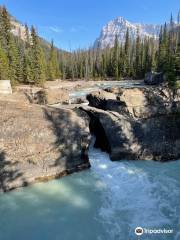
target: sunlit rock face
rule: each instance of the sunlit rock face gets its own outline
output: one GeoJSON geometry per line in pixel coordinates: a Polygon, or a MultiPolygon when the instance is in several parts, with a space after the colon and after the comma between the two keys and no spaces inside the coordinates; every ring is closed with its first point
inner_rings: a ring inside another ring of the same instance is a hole
{"type": "Polygon", "coordinates": [[[97,127],[93,129],[96,136],[97,137],[95,145],[108,151],[112,160],[121,160],[126,159],[133,160],[137,159],[146,160],[155,160],[164,161],[178,159],[180,158],[180,117],[178,112],[180,108],[179,99],[179,94],[174,99],[172,93],[169,89],[163,88],[148,88],[139,88],[128,89],[116,88],[109,91],[116,93],[116,99],[112,99],[112,94],[109,98],[109,92],[106,95],[105,91],[101,92],[100,91],[91,93],[87,96],[90,106],[84,106],[82,109],[90,115],[91,120],[97,127]],[[100,139],[106,140],[102,147],[102,140],[100,139]]]}
{"type": "Polygon", "coordinates": [[[89,167],[88,153],[88,149],[90,138],[88,123],[82,114],[82,112],[80,117],[78,111],[51,108],[13,102],[0,101],[0,110],[1,114],[0,123],[1,127],[0,136],[0,190],[7,191],[14,188],[27,185],[39,181],[44,181],[66,175],[75,171],[78,171],[89,167]]]}
{"type": "Polygon", "coordinates": [[[147,37],[151,37],[158,38],[159,33],[160,29],[160,25],[146,24],[136,23],[132,23],[128,21],[122,17],[119,17],[107,23],[102,29],[101,33],[99,37],[96,41],[94,45],[96,47],[104,48],[109,47],[113,47],[114,45],[116,35],[117,36],[120,43],[124,43],[127,30],[128,28],[129,30],[130,38],[135,39],[138,31],[142,38],[147,37]]]}
{"type": "Polygon", "coordinates": [[[128,114],[134,118],[138,119],[158,116],[170,114],[180,110],[180,90],[177,90],[177,95],[176,93],[175,97],[173,91],[166,87],[161,86],[157,87],[147,87],[145,86],[140,88],[136,87],[123,88],[118,86],[109,88],[105,91],[101,90],[99,91],[95,91],[88,95],[87,96],[90,106],[105,110],[117,112],[122,114],[123,112],[128,114]]]}

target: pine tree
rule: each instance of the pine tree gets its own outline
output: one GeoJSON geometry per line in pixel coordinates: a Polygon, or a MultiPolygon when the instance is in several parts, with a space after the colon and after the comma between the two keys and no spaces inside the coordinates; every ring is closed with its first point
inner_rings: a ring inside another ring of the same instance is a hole
{"type": "Polygon", "coordinates": [[[148,39],[145,39],[144,46],[144,51],[143,56],[144,54],[143,59],[143,66],[144,74],[150,71],[151,71],[151,62],[152,60],[150,54],[150,44],[148,39]]]}
{"type": "Polygon", "coordinates": [[[30,45],[30,38],[29,29],[26,23],[25,25],[25,45],[26,49],[30,47],[31,43],[30,45]]]}
{"type": "Polygon", "coordinates": [[[176,76],[176,80],[178,83],[179,84],[178,87],[180,87],[180,83],[177,81],[180,81],[180,38],[177,46],[177,49],[175,55],[175,66],[176,76]]]}
{"type": "Polygon", "coordinates": [[[158,71],[162,71],[164,72],[166,71],[168,66],[167,67],[168,61],[168,34],[166,22],[163,29],[161,27],[161,30],[159,38],[159,46],[158,63],[158,71]]]}
{"type": "Polygon", "coordinates": [[[113,75],[117,81],[118,79],[119,81],[119,76],[120,78],[119,74],[118,63],[119,47],[118,37],[116,35],[115,39],[113,51],[112,65],[113,69],[113,75]]]}
{"type": "Polygon", "coordinates": [[[11,35],[11,25],[9,15],[5,6],[3,6],[0,10],[0,40],[2,48],[6,49],[6,51],[8,51],[8,47],[10,43],[11,35]]]}
{"type": "Polygon", "coordinates": [[[135,66],[136,78],[140,78],[141,76],[141,41],[139,33],[139,31],[137,32],[136,43],[136,51],[135,62],[135,66]]]}
{"type": "Polygon", "coordinates": [[[172,13],[171,12],[170,23],[170,28],[173,29],[174,25],[174,21],[172,13]]]}
{"type": "Polygon", "coordinates": [[[32,58],[31,56],[32,66],[32,79],[35,84],[39,85],[43,85],[43,84],[46,79],[46,71],[45,56],[41,47],[39,43],[39,39],[36,32],[35,28],[32,25],[31,31],[31,35],[32,41],[31,50],[32,58]]]}
{"type": "Polygon", "coordinates": [[[27,53],[27,54],[24,55],[23,60],[23,79],[24,83],[34,83],[33,79],[32,66],[31,55],[27,53]]]}
{"type": "Polygon", "coordinates": [[[24,45],[23,45],[19,43],[17,43],[17,63],[16,68],[17,68],[16,70],[17,82],[24,83],[24,74],[23,70],[24,71],[23,67],[24,51],[24,45]]]}
{"type": "Polygon", "coordinates": [[[174,90],[175,90],[177,86],[176,83],[177,83],[176,74],[175,58],[176,57],[172,55],[168,57],[170,58],[169,59],[166,71],[166,74],[169,86],[171,88],[174,90]]]}
{"type": "Polygon", "coordinates": [[[130,61],[129,57],[130,49],[130,39],[129,32],[129,28],[127,28],[126,36],[125,38],[124,53],[124,74],[127,76],[131,75],[130,74],[130,64],[128,63],[130,63],[129,59],[130,61]]]}
{"type": "Polygon", "coordinates": [[[3,80],[8,79],[9,75],[9,70],[8,59],[4,50],[0,47],[0,80],[3,80]]]}
{"type": "Polygon", "coordinates": [[[11,35],[10,41],[9,39],[8,52],[9,68],[9,77],[11,81],[11,82],[13,85],[17,83],[19,81],[18,76],[19,67],[18,64],[18,50],[17,46],[13,37],[11,35]]]}
{"type": "Polygon", "coordinates": [[[60,77],[60,72],[59,65],[57,57],[57,53],[54,47],[54,44],[52,40],[51,44],[51,48],[49,56],[47,70],[48,78],[49,80],[53,80],[60,77]]]}

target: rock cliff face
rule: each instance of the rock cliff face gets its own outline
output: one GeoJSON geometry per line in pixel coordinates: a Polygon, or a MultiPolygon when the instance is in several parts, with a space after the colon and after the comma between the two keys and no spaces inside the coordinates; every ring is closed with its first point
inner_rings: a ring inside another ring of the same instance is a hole
{"type": "Polygon", "coordinates": [[[88,95],[87,98],[90,104],[90,106],[104,110],[117,112],[120,113],[127,113],[132,117],[137,119],[153,117],[162,115],[166,115],[172,113],[178,109],[180,109],[180,89],[177,94],[174,98],[172,90],[171,92],[168,88],[162,87],[156,87],[130,88],[125,89],[116,87],[104,91],[100,91],[94,92],[88,95]]]}
{"type": "Polygon", "coordinates": [[[4,102],[0,101],[0,113],[1,111],[0,124],[1,128],[0,135],[0,191],[7,191],[18,187],[23,186],[39,181],[44,181],[62,176],[79,170],[88,168],[90,166],[88,158],[88,149],[90,138],[87,114],[78,111],[58,109],[26,104],[20,104],[16,102],[4,102]]]}
{"type": "Polygon", "coordinates": [[[119,17],[107,23],[102,29],[101,33],[99,37],[95,42],[94,47],[106,48],[107,47],[112,47],[114,46],[115,38],[117,35],[119,42],[124,43],[127,30],[128,28],[129,30],[130,38],[135,39],[137,35],[138,30],[139,32],[139,33],[142,38],[147,37],[153,37],[158,38],[158,36],[160,29],[160,25],[146,24],[136,23],[132,23],[128,21],[122,17],[119,17]]]}
{"type": "Polygon", "coordinates": [[[120,89],[116,88],[110,91],[116,93],[113,98],[112,92],[109,99],[109,92],[106,96],[106,91],[94,92],[87,97],[91,107],[83,107],[83,110],[88,113],[94,125],[100,126],[100,128],[94,127],[92,129],[97,137],[96,142],[96,146],[108,151],[112,160],[128,159],[133,160],[139,159],[146,160],[155,160],[166,161],[180,158],[180,117],[178,113],[179,108],[179,99],[180,95],[173,99],[172,96],[172,92],[167,89],[163,88],[120,89]],[[98,129],[102,129],[99,132],[98,129]]]}

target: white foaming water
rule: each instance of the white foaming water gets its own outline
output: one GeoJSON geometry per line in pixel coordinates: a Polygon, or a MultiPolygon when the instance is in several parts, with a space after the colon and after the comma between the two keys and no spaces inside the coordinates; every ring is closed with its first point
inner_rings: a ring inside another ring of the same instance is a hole
{"type": "Polygon", "coordinates": [[[138,226],[149,228],[162,228],[173,229],[175,233],[168,235],[149,235],[145,234],[139,239],[172,240],[180,240],[180,208],[179,204],[180,198],[180,177],[179,173],[180,161],[176,161],[167,163],[162,163],[150,161],[127,161],[111,162],[107,154],[91,147],[89,153],[91,164],[92,166],[90,170],[79,172],[63,178],[45,183],[36,184],[33,186],[16,190],[7,194],[0,194],[0,240],[20,240],[22,239],[31,240],[121,240],[138,239],[133,230],[138,226]]]}
{"type": "Polygon", "coordinates": [[[165,239],[179,239],[180,229],[180,205],[180,177],[179,175],[180,161],[166,163],[162,163],[151,161],[127,161],[111,162],[108,155],[97,149],[93,149],[90,153],[90,158],[92,163],[92,169],[102,181],[103,185],[102,205],[99,212],[100,219],[104,221],[109,239],[137,239],[134,233],[134,229],[139,226],[145,228],[154,229],[165,228],[174,230],[174,234],[164,235],[145,235],[140,238],[143,239],[154,239],[158,240],[165,239]]]}

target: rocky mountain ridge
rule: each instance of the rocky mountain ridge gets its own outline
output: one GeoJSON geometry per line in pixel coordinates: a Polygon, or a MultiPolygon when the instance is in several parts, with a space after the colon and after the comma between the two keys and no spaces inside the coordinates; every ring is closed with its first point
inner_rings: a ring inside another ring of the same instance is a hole
{"type": "Polygon", "coordinates": [[[113,47],[116,35],[118,38],[119,42],[120,42],[124,43],[127,30],[128,28],[129,30],[130,38],[135,39],[139,31],[140,36],[144,38],[145,37],[151,37],[158,38],[158,36],[160,29],[160,25],[151,24],[133,23],[132,23],[128,21],[122,17],[117,17],[116,19],[112,20],[105,25],[102,29],[100,36],[96,40],[94,46],[97,47],[104,48],[109,47],[113,47]]]}

